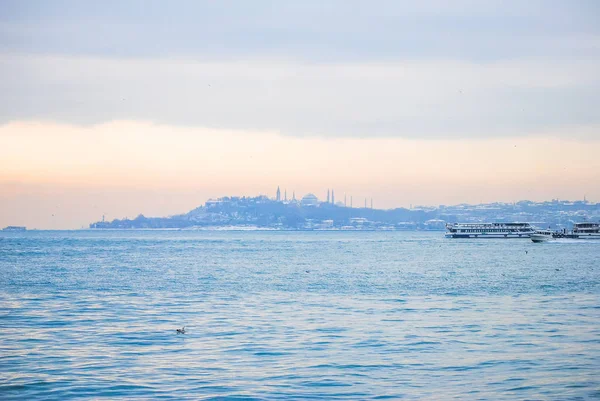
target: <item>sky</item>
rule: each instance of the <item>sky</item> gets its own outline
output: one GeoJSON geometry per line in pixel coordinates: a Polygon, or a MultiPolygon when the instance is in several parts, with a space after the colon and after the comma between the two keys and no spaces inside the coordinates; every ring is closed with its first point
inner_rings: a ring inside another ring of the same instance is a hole
{"type": "Polygon", "coordinates": [[[577,199],[600,200],[600,5],[594,1],[356,1],[352,0],[310,1],[3,1],[0,5],[0,225],[25,225],[31,228],[81,228],[103,217],[166,216],[186,212],[212,198],[228,195],[274,195],[277,186],[301,196],[311,191],[323,199],[329,187],[356,199],[373,198],[375,208],[499,201],[577,199]]]}

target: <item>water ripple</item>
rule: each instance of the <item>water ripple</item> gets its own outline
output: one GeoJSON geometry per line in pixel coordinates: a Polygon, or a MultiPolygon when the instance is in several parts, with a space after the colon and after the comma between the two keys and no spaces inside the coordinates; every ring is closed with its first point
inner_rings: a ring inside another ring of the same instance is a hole
{"type": "Polygon", "coordinates": [[[366,400],[403,399],[593,399],[599,397],[600,335],[600,269],[596,268],[600,248],[574,243],[545,247],[517,241],[455,242],[430,233],[276,233],[108,232],[78,232],[1,233],[0,252],[0,399],[86,399],[105,398],[243,400],[316,399],[366,400]],[[184,336],[174,330],[186,325],[184,336]]]}

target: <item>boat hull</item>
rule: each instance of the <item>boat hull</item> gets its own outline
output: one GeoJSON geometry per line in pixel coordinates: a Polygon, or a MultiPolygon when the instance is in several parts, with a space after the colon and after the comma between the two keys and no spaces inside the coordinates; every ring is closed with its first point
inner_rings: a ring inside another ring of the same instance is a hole
{"type": "Polygon", "coordinates": [[[531,236],[531,240],[535,243],[539,243],[546,242],[554,240],[554,237],[551,235],[536,234],[532,234],[531,236]]]}
{"type": "Polygon", "coordinates": [[[557,233],[553,235],[553,239],[568,239],[589,240],[600,240],[600,233],[557,233]]]}
{"type": "Polygon", "coordinates": [[[568,238],[586,240],[600,240],[600,233],[575,233],[565,236],[568,238]]]}
{"type": "Polygon", "coordinates": [[[477,234],[455,233],[446,233],[445,236],[447,238],[462,238],[466,239],[469,238],[474,239],[472,238],[491,239],[520,239],[518,238],[526,239],[530,238],[531,234],[526,233],[518,234],[506,233],[508,234],[487,234],[481,233],[477,234]]]}

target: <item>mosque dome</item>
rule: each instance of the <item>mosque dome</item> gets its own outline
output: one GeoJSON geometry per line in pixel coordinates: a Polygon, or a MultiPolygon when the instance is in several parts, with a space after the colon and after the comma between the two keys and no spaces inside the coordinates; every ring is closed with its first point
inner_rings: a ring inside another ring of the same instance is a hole
{"type": "Polygon", "coordinates": [[[310,193],[306,195],[301,199],[301,205],[304,206],[314,206],[318,205],[319,202],[317,197],[314,194],[310,193]]]}

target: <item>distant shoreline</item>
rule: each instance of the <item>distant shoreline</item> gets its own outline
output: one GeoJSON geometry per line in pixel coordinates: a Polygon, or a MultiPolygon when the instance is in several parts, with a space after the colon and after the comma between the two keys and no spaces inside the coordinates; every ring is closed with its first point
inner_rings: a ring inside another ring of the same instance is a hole
{"type": "Polygon", "coordinates": [[[266,196],[250,197],[225,197],[211,200],[187,213],[165,217],[147,217],[141,214],[134,218],[114,219],[108,222],[103,215],[102,220],[89,224],[89,229],[160,229],[202,231],[445,231],[447,223],[514,222],[528,222],[538,227],[557,229],[570,229],[575,222],[600,220],[600,203],[591,203],[586,200],[573,202],[555,200],[544,202],[521,201],[513,203],[499,203],[472,205],[463,204],[451,206],[401,208],[386,210],[363,207],[359,208],[346,207],[344,203],[334,203],[330,198],[325,202],[319,202],[315,196],[308,194],[300,201],[280,200],[279,196],[272,200],[266,196]]]}
{"type": "Polygon", "coordinates": [[[263,228],[250,229],[246,228],[229,228],[225,229],[221,228],[184,229],[176,228],[95,228],[51,229],[43,229],[33,228],[25,231],[3,231],[6,233],[16,233],[23,234],[28,232],[57,231],[76,231],[81,232],[85,231],[94,232],[122,232],[145,231],[153,231],[157,232],[161,231],[174,232],[439,232],[443,232],[446,230],[436,229],[396,229],[392,230],[388,229],[303,229],[295,229],[287,228],[283,229],[263,228]]]}

